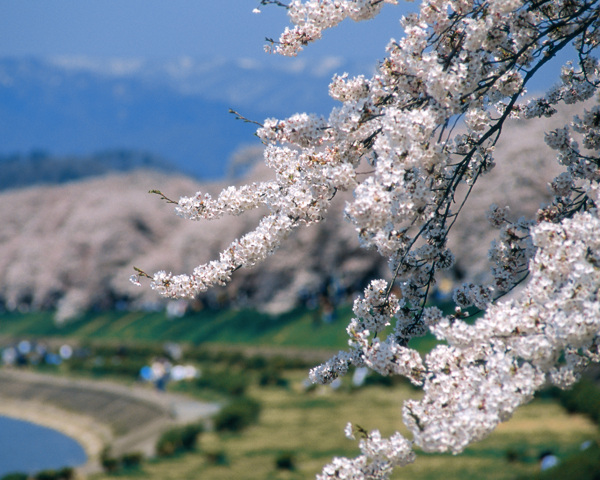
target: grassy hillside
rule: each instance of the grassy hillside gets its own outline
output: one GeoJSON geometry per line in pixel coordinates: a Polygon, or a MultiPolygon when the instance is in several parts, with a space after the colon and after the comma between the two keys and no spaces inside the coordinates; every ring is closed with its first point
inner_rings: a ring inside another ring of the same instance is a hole
{"type": "Polygon", "coordinates": [[[164,313],[126,312],[128,313],[108,312],[97,314],[89,314],[64,326],[56,326],[51,312],[39,312],[28,314],[5,314],[0,317],[0,335],[12,337],[59,337],[96,340],[112,340],[126,342],[155,342],[170,341],[194,344],[211,343],[235,343],[251,345],[294,346],[309,348],[342,348],[348,343],[344,325],[351,313],[348,306],[340,311],[337,321],[329,324],[322,322],[318,313],[301,308],[277,317],[250,310],[206,310],[174,319],[168,319],[164,313]]]}
{"type": "MultiPolygon", "coordinates": [[[[39,312],[27,314],[11,313],[0,315],[0,337],[10,338],[53,337],[126,343],[149,343],[171,341],[193,345],[220,344],[265,348],[288,347],[313,350],[335,350],[347,348],[348,337],[346,327],[352,314],[350,305],[338,309],[335,320],[330,323],[323,322],[319,311],[299,308],[277,317],[252,310],[206,310],[186,315],[182,318],[170,319],[162,312],[151,313],[137,312],[108,312],[86,315],[64,326],[56,326],[51,312],[39,312]]],[[[429,350],[434,342],[433,337],[415,338],[410,345],[420,350],[429,350]]]]}

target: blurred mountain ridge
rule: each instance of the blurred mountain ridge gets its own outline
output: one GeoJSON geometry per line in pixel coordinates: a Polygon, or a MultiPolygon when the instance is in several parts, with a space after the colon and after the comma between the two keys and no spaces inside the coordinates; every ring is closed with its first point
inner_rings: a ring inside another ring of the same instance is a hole
{"type": "Polygon", "coordinates": [[[43,151],[33,151],[26,154],[17,154],[0,156],[0,191],[4,190],[22,188],[38,185],[56,185],[111,173],[132,171],[140,169],[146,169],[174,173],[178,171],[177,167],[165,160],[149,153],[139,151],[118,150],[114,151],[105,151],[83,156],[55,156],[43,151]]]}
{"type": "Polygon", "coordinates": [[[166,159],[188,174],[198,178],[211,179],[222,177],[226,170],[226,161],[233,152],[245,144],[260,144],[253,135],[257,126],[236,120],[228,109],[237,110],[247,118],[260,122],[269,117],[283,118],[299,111],[327,114],[335,103],[328,95],[328,85],[333,73],[340,71],[370,72],[373,67],[350,64],[335,57],[327,57],[315,62],[293,59],[283,67],[266,61],[262,63],[248,59],[211,59],[199,60],[186,57],[161,62],[132,59],[98,59],[86,57],[63,56],[45,59],[29,58],[0,58],[0,136],[3,140],[0,152],[4,156],[39,150],[46,151],[56,156],[85,156],[97,151],[116,150],[136,150],[148,152],[166,159]]]}

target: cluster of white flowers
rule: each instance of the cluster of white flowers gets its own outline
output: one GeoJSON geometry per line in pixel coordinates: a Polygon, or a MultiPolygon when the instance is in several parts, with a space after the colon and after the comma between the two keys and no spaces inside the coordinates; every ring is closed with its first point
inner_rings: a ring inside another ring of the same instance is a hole
{"type": "Polygon", "coordinates": [[[334,458],[332,463],[326,466],[321,474],[317,476],[317,480],[345,479],[350,480],[358,480],[376,478],[384,478],[391,473],[394,467],[406,465],[413,462],[415,458],[411,443],[400,434],[396,434],[388,439],[382,438],[378,429],[368,433],[360,427],[355,427],[349,423],[345,429],[347,438],[355,439],[355,430],[362,435],[359,445],[362,455],[354,459],[340,458],[334,458]]]}
{"type": "Polygon", "coordinates": [[[600,220],[595,213],[577,213],[572,219],[565,219],[559,224],[541,223],[531,231],[537,253],[529,265],[531,278],[523,292],[516,299],[490,307],[483,318],[471,325],[459,319],[445,318],[431,330],[449,345],[436,347],[426,358],[428,371],[424,398],[418,402],[406,402],[404,416],[415,436],[415,443],[426,450],[459,452],[469,443],[490,433],[497,423],[510,417],[516,407],[529,399],[548,380],[564,388],[571,385],[582,368],[590,361],[599,361],[600,323],[600,270],[589,252],[600,252],[600,220]],[[570,353],[561,360],[564,351],[570,353]]]}
{"type": "MultiPolygon", "coordinates": [[[[560,101],[571,104],[590,99],[600,84],[600,67],[592,52],[600,43],[600,0],[423,0],[419,13],[402,19],[405,36],[388,44],[387,55],[372,78],[334,76],[329,94],[340,103],[327,118],[305,114],[266,120],[256,134],[265,142],[265,162],[275,173],[275,181],[225,189],[216,200],[203,193],[179,201],[176,212],[189,219],[213,219],[225,214],[238,214],[261,205],[270,210],[256,230],[233,242],[216,261],[197,267],[191,275],[154,274],[153,288],[170,297],[193,296],[209,287],[226,283],[237,268],[252,266],[272,253],[294,227],[321,221],[338,190],[352,190],[355,198],[346,205],[346,213],[364,247],[374,248],[389,261],[391,280],[374,280],[354,305],[355,318],[348,325],[349,348],[309,372],[313,382],[328,383],[355,366],[366,366],[385,375],[403,375],[425,390],[422,400],[405,402],[404,419],[413,437],[410,441],[397,434],[384,440],[377,431],[365,434],[359,445],[362,453],[357,459],[335,459],[318,478],[387,478],[392,468],[413,460],[413,445],[425,451],[461,451],[470,443],[487,435],[548,381],[563,387],[571,385],[586,362],[599,360],[600,306],[600,221],[597,214],[600,201],[600,106],[584,112],[569,125],[548,133],[545,140],[567,170],[549,183],[556,198],[538,211],[537,218],[510,221],[508,209],[492,206],[487,218],[500,233],[490,250],[494,285],[465,284],[455,291],[456,313],[449,317],[427,303],[439,270],[451,268],[455,257],[445,244],[475,182],[495,165],[494,148],[506,120],[513,117],[528,121],[553,115],[560,101]],[[578,50],[578,64],[564,66],[559,83],[538,99],[518,103],[529,81],[556,53],[571,43],[578,50]],[[432,331],[441,341],[425,358],[408,346],[411,338],[432,331]],[[496,303],[495,292],[504,293],[526,279],[525,289],[511,302],[496,303]],[[475,323],[463,320],[470,305],[487,312],[475,323]],[[454,126],[463,119],[465,129],[455,134],[454,126]],[[582,137],[582,150],[572,134],[582,137]]],[[[287,9],[295,27],[286,30],[271,51],[291,56],[347,17],[358,20],[373,17],[388,0],[293,0],[287,9]]]]}
{"type": "Polygon", "coordinates": [[[532,243],[529,231],[534,222],[521,217],[515,222],[507,222],[501,226],[499,238],[492,241],[488,256],[492,264],[491,271],[495,281],[495,287],[499,290],[504,292],[508,291],[521,281],[527,273],[527,265],[535,250],[532,243]]]}
{"type": "MultiPolygon", "coordinates": [[[[563,388],[570,387],[588,362],[600,362],[600,221],[596,211],[577,214],[559,224],[541,223],[531,231],[537,251],[530,265],[531,279],[526,289],[515,299],[489,307],[484,317],[472,324],[455,317],[442,318],[441,311],[430,325],[431,331],[448,345],[437,345],[422,362],[416,351],[382,344],[394,342],[389,338],[384,342],[374,341],[365,345],[361,355],[347,355],[347,362],[355,358],[382,373],[401,374],[413,380],[417,370],[425,395],[421,400],[406,400],[404,407],[404,420],[413,435],[411,442],[403,438],[405,445],[413,444],[428,452],[460,452],[468,445],[487,436],[501,422],[510,418],[517,407],[530,400],[537,389],[550,382],[563,388]],[[403,364],[404,372],[397,369],[399,360],[403,364]]],[[[342,465],[355,475],[341,478],[387,478],[363,476],[364,458],[359,462],[338,459],[324,469],[325,474],[342,465]]],[[[402,451],[404,464],[412,461],[414,454],[409,448],[402,451]]],[[[387,475],[387,469],[381,468],[378,474],[387,475]]],[[[397,432],[390,440],[401,437],[397,432]]],[[[347,427],[347,435],[353,432],[347,427]]]]}
{"type": "Polygon", "coordinates": [[[329,95],[334,99],[341,102],[346,102],[352,100],[357,101],[368,96],[369,88],[369,82],[361,75],[348,80],[348,73],[344,73],[341,77],[335,74],[329,87],[329,95]]]}
{"type": "Polygon", "coordinates": [[[596,150],[600,149],[600,106],[595,106],[589,111],[584,111],[583,117],[575,116],[572,126],[575,131],[583,135],[583,147],[590,150],[596,150]]]}
{"type": "Polygon", "coordinates": [[[461,308],[473,305],[479,309],[485,310],[492,301],[493,299],[493,287],[488,285],[477,285],[470,283],[465,283],[454,290],[453,299],[456,305],[461,308]]]}
{"type": "Polygon", "coordinates": [[[285,29],[276,45],[272,47],[267,47],[267,51],[271,51],[287,56],[296,56],[304,46],[321,38],[323,31],[336,26],[346,18],[350,18],[356,21],[371,19],[380,12],[383,3],[397,4],[398,0],[311,0],[304,2],[300,0],[293,0],[288,7],[288,15],[294,27],[285,29]]]}
{"type": "MultiPolygon", "coordinates": [[[[195,268],[192,275],[183,274],[175,275],[161,271],[154,274],[151,287],[162,295],[173,298],[194,298],[198,293],[214,286],[225,285],[231,278],[232,273],[240,267],[251,267],[264,260],[276,249],[294,226],[292,221],[286,216],[270,215],[262,219],[257,229],[236,240],[225,250],[221,254],[219,260],[214,260],[195,268]]],[[[139,275],[134,275],[131,279],[133,283],[139,283],[139,275]]]]}
{"type": "Polygon", "coordinates": [[[503,225],[507,220],[508,211],[510,210],[509,207],[500,208],[499,206],[494,203],[490,205],[490,207],[486,215],[487,220],[489,221],[492,226],[497,228],[503,225]]]}
{"type": "Polygon", "coordinates": [[[192,220],[207,220],[219,218],[225,214],[237,215],[262,205],[268,205],[272,203],[277,196],[278,184],[270,182],[266,182],[258,184],[246,185],[239,188],[231,186],[223,190],[217,199],[213,200],[209,193],[197,192],[194,197],[184,197],[180,198],[176,210],[177,214],[184,218],[192,220]]]}

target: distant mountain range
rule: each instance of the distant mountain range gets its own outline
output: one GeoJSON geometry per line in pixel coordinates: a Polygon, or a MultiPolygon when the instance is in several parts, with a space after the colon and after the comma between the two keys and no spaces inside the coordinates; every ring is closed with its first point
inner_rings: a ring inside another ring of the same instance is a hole
{"type": "Polygon", "coordinates": [[[179,171],[174,165],[159,157],[144,152],[123,150],[107,151],[81,156],[65,155],[61,156],[51,155],[46,152],[35,150],[27,154],[16,154],[4,156],[0,156],[0,191],[5,190],[28,187],[36,185],[45,185],[60,184],[111,173],[132,171],[142,169],[173,173],[179,171]]]}
{"type": "Polygon", "coordinates": [[[167,159],[179,170],[198,178],[211,179],[223,176],[230,156],[242,146],[259,142],[254,136],[255,126],[235,119],[228,109],[237,110],[246,117],[260,122],[267,117],[284,117],[300,110],[326,114],[335,103],[327,95],[327,86],[334,72],[369,73],[369,67],[346,64],[337,58],[326,58],[314,64],[292,59],[285,68],[249,60],[211,60],[201,61],[185,58],[162,62],[116,59],[101,60],[84,57],[61,57],[49,59],[0,58],[0,156],[27,157],[33,151],[44,151],[46,155],[63,156],[88,155],[100,151],[143,151],[167,159]]]}

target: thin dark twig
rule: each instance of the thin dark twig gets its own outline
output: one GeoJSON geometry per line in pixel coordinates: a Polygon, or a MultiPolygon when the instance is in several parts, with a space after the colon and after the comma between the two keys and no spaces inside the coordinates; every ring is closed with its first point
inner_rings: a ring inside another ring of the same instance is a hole
{"type": "Polygon", "coordinates": [[[164,199],[167,203],[174,204],[178,204],[179,202],[173,200],[165,196],[161,191],[156,189],[152,189],[147,193],[156,194],[160,196],[163,201],[164,199]]]}
{"type": "Polygon", "coordinates": [[[246,123],[249,123],[257,125],[261,127],[265,126],[264,125],[256,121],[247,118],[238,112],[230,108],[229,113],[233,114],[236,116],[236,120],[241,120],[246,123]]]}

